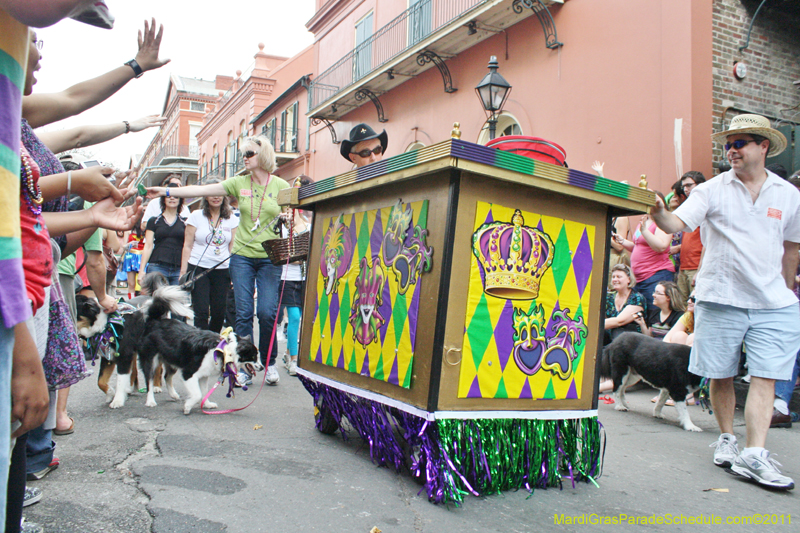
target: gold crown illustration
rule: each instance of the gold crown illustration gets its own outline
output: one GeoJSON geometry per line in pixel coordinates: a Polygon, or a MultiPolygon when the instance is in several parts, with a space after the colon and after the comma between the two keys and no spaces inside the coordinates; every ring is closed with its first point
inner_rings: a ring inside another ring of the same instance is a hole
{"type": "Polygon", "coordinates": [[[482,225],[473,235],[473,251],[483,272],[484,292],[495,297],[514,300],[534,299],[538,297],[541,278],[552,263],[554,246],[550,237],[540,230],[525,226],[521,211],[517,209],[512,217],[511,223],[495,222],[482,225]]]}

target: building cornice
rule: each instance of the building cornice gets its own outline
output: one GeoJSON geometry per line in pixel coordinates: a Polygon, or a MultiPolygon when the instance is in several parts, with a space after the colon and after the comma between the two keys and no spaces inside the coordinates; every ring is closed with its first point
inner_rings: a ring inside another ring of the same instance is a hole
{"type": "Polygon", "coordinates": [[[364,0],[328,0],[306,24],[307,29],[315,35],[315,40],[317,40],[328,32],[334,23],[344,15],[348,14],[364,2],[364,0]]]}
{"type": "Polygon", "coordinates": [[[276,80],[269,78],[262,78],[250,77],[241,88],[240,87],[231,98],[215,111],[214,115],[201,129],[197,137],[199,145],[203,143],[219,129],[224,123],[228,119],[237,111],[241,108],[244,102],[251,100],[257,94],[262,94],[268,97],[272,95],[276,80]]]}

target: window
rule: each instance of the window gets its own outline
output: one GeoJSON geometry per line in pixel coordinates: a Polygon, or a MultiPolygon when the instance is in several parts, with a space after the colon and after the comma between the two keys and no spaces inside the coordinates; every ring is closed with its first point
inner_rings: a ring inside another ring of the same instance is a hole
{"type": "Polygon", "coordinates": [[[409,0],[409,15],[407,19],[408,23],[409,39],[409,45],[414,44],[422,40],[431,33],[431,22],[432,14],[431,12],[432,0],[409,0]]]}
{"type": "Polygon", "coordinates": [[[412,143],[405,149],[405,152],[409,152],[420,149],[425,147],[425,144],[421,142],[417,141],[416,141],[412,143]]]}
{"type": "Polygon", "coordinates": [[[202,124],[189,123],[189,157],[195,157],[198,152],[198,143],[197,136],[202,128],[202,124]]]}
{"type": "Polygon", "coordinates": [[[281,111],[280,120],[280,129],[278,137],[279,146],[275,148],[277,152],[285,152],[286,136],[287,114],[287,110],[281,111]]]}
{"type": "Polygon", "coordinates": [[[276,120],[277,119],[273,118],[264,125],[262,129],[262,132],[269,141],[271,145],[275,148],[276,146],[276,120]]]}
{"type": "MultiPolygon", "coordinates": [[[[496,133],[496,137],[511,135],[523,135],[523,132],[519,123],[513,115],[507,113],[503,113],[497,117],[496,133]]],[[[484,124],[479,134],[477,144],[484,144],[484,145],[490,141],[489,124],[487,120],[484,124]]]]}
{"type": "Polygon", "coordinates": [[[373,33],[373,13],[371,12],[357,22],[355,26],[356,33],[355,38],[354,71],[354,81],[358,80],[367,74],[371,69],[372,60],[371,51],[371,42],[369,41],[373,33]]]}
{"type": "Polygon", "coordinates": [[[205,110],[205,104],[202,102],[196,102],[192,101],[191,103],[190,101],[190,109],[191,111],[195,111],[204,112],[205,110]]]}
{"type": "Polygon", "coordinates": [[[284,130],[285,142],[285,151],[292,152],[297,152],[298,128],[298,103],[296,102],[286,110],[286,129],[284,130]]]}

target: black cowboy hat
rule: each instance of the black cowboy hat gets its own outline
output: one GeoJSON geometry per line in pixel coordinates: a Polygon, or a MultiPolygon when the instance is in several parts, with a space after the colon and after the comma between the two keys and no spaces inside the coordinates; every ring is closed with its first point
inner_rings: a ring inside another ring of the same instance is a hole
{"type": "Polygon", "coordinates": [[[360,142],[378,138],[385,154],[388,143],[388,135],[384,129],[379,135],[368,124],[362,123],[352,128],[349,135],[349,139],[342,140],[340,148],[341,155],[348,161],[352,162],[349,156],[353,147],[360,142]]]}

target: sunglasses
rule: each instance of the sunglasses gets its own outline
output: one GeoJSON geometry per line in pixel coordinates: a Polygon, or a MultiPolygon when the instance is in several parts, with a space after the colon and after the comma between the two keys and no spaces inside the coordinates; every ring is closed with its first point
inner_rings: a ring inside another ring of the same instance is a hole
{"type": "Polygon", "coordinates": [[[743,139],[739,139],[732,142],[727,143],[724,145],[725,151],[729,151],[732,148],[738,150],[742,148],[748,144],[752,142],[757,142],[753,139],[747,140],[743,139]]]}
{"type": "Polygon", "coordinates": [[[380,155],[383,150],[383,146],[378,146],[373,149],[365,149],[358,152],[350,152],[362,158],[368,158],[371,154],[380,155]]]}
{"type": "Polygon", "coordinates": [[[688,298],[688,302],[691,303],[696,303],[696,298],[695,296],[691,296],[688,298]]]}
{"type": "Polygon", "coordinates": [[[173,182],[171,182],[166,185],[168,187],[181,187],[181,185],[177,183],[173,182]]]}
{"type": "Polygon", "coordinates": [[[243,157],[244,159],[248,159],[254,157],[256,154],[256,152],[252,150],[248,150],[243,153],[243,157]]]}

